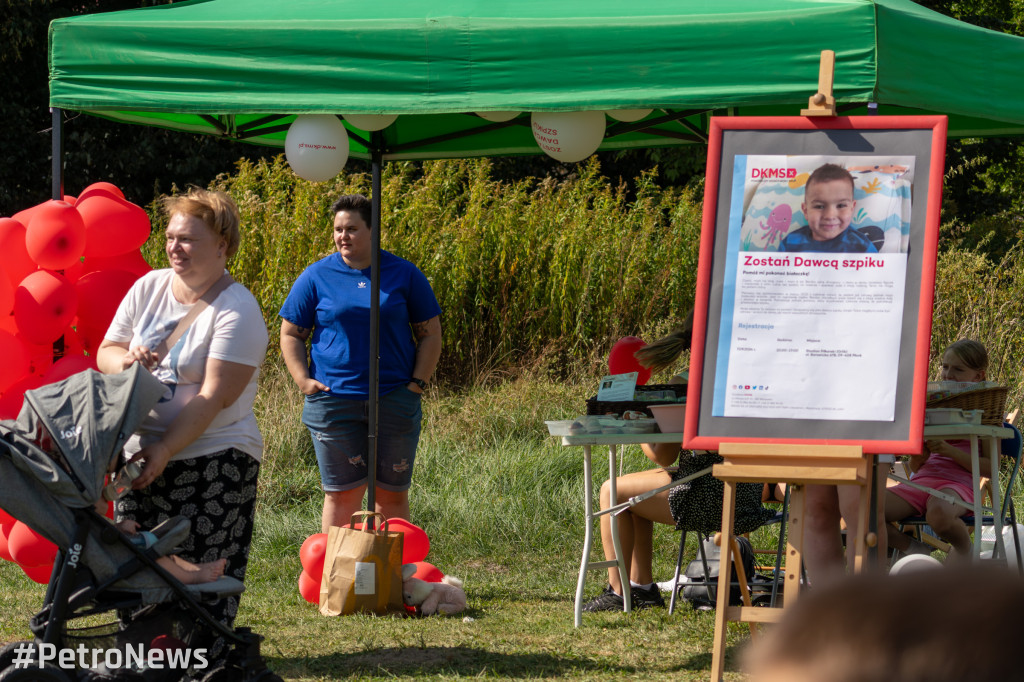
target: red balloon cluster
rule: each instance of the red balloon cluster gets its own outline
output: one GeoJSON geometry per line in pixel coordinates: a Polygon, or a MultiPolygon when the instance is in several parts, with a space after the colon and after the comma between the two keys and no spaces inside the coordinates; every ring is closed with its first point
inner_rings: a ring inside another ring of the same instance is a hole
{"type": "Polygon", "coordinates": [[[40,584],[47,584],[50,578],[57,549],[55,545],[44,538],[23,523],[4,511],[0,508],[0,558],[17,563],[29,578],[40,584]]]}
{"type": "Polygon", "coordinates": [[[95,353],[118,305],[134,281],[151,269],[139,251],[151,233],[149,217],[142,208],[125,200],[123,193],[113,184],[98,182],[85,188],[78,197],[66,196],[61,200],[51,200],[0,219],[0,367],[0,419],[14,419],[20,410],[24,391],[65,378],[88,367],[95,368],[95,353]],[[54,363],[53,343],[63,338],[63,358],[54,363]]]}
{"type": "Polygon", "coordinates": [[[619,339],[613,346],[609,355],[609,373],[614,374],[624,374],[632,372],[638,372],[637,385],[645,385],[651,376],[651,370],[641,365],[634,355],[638,350],[646,345],[642,339],[634,336],[627,336],[619,339]]]}
{"type": "MultiPolygon", "coordinates": [[[[440,582],[445,575],[438,569],[424,560],[429,551],[430,543],[426,531],[403,518],[388,519],[388,531],[403,533],[403,563],[417,565],[416,577],[428,582],[440,582]]],[[[319,599],[328,537],[326,533],[318,533],[308,536],[300,548],[300,561],[303,569],[298,578],[298,587],[301,596],[310,603],[319,604],[319,599]]],[[[364,525],[360,523],[352,526],[361,530],[364,525]]]]}

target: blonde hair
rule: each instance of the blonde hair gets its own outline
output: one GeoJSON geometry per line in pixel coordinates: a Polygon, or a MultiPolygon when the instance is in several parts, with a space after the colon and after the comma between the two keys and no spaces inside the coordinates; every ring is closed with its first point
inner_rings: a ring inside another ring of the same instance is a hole
{"type": "Polygon", "coordinates": [[[240,244],[240,214],[237,205],[230,195],[224,192],[207,190],[197,187],[191,187],[184,195],[166,196],[162,198],[162,206],[166,215],[182,214],[200,219],[218,236],[226,242],[226,254],[228,259],[236,253],[240,244]]]}
{"type": "Polygon", "coordinates": [[[668,334],[651,343],[646,345],[635,352],[634,356],[641,365],[655,372],[670,368],[681,354],[690,348],[692,342],[693,310],[691,309],[687,314],[682,325],[678,327],[668,334]]]}

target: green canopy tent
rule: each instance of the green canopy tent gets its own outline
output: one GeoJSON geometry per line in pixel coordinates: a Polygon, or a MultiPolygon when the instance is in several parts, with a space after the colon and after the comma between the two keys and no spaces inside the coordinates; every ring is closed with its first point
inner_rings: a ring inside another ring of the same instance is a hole
{"type": "MultiPolygon", "coordinates": [[[[62,196],[61,141],[62,109],[118,120],[281,147],[296,113],[398,114],[397,120],[383,131],[368,133],[348,125],[353,156],[372,160],[374,191],[373,233],[378,241],[380,166],[386,160],[542,153],[533,138],[528,114],[495,124],[474,112],[654,109],[646,118],[633,123],[609,122],[600,150],[703,143],[711,115],[795,115],[815,92],[821,50],[834,50],[836,59],[834,94],[841,113],[947,114],[951,137],[1024,134],[1024,40],[957,22],[904,0],[643,0],[628,3],[599,0],[448,1],[392,0],[375,4],[348,0],[193,0],[170,5],[54,20],[49,40],[50,104],[54,111],[54,197],[62,196]]],[[[371,379],[370,430],[375,434],[377,386],[371,379]]],[[[371,287],[378,288],[376,260],[372,266],[371,287]]],[[[374,352],[370,377],[378,373],[374,352]]]]}

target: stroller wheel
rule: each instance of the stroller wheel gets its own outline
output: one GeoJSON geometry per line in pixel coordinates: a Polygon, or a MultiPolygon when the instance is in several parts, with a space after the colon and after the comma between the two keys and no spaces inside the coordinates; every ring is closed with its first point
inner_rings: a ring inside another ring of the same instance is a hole
{"type": "Polygon", "coordinates": [[[28,667],[23,668],[9,667],[0,673],[0,682],[71,682],[71,679],[64,671],[49,664],[44,664],[41,668],[33,664],[28,667]]]}
{"type": "Polygon", "coordinates": [[[236,682],[243,679],[244,675],[240,669],[232,665],[221,665],[208,672],[205,676],[201,678],[201,682],[236,682]]]}
{"type": "Polygon", "coordinates": [[[5,670],[21,657],[24,660],[18,653],[22,646],[34,646],[33,641],[24,640],[9,643],[0,648],[0,672],[5,670]]]}

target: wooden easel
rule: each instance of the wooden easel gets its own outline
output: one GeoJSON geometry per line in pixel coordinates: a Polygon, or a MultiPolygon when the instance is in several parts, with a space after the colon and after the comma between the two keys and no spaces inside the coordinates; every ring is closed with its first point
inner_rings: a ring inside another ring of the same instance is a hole
{"type": "Polygon", "coordinates": [[[808,108],[801,110],[801,116],[837,116],[835,99],[833,93],[835,54],[833,50],[822,50],[820,59],[818,91],[809,98],[808,108]]]}
{"type": "MultiPolygon", "coordinates": [[[[859,445],[836,446],[738,443],[721,443],[719,451],[725,462],[714,466],[713,475],[724,482],[724,491],[721,538],[731,538],[734,530],[736,483],[786,483],[791,486],[786,554],[784,606],[791,604],[798,598],[802,568],[802,553],[805,518],[804,486],[810,484],[837,485],[856,485],[860,487],[858,514],[858,535],[855,539],[854,571],[861,571],[867,542],[871,487],[871,462],[859,445]]],[[[781,617],[782,607],[772,608],[729,605],[730,584],[732,579],[732,557],[734,542],[723,542],[719,562],[719,576],[711,679],[721,681],[723,676],[727,625],[728,621],[755,623],[777,622],[781,617]]]]}

